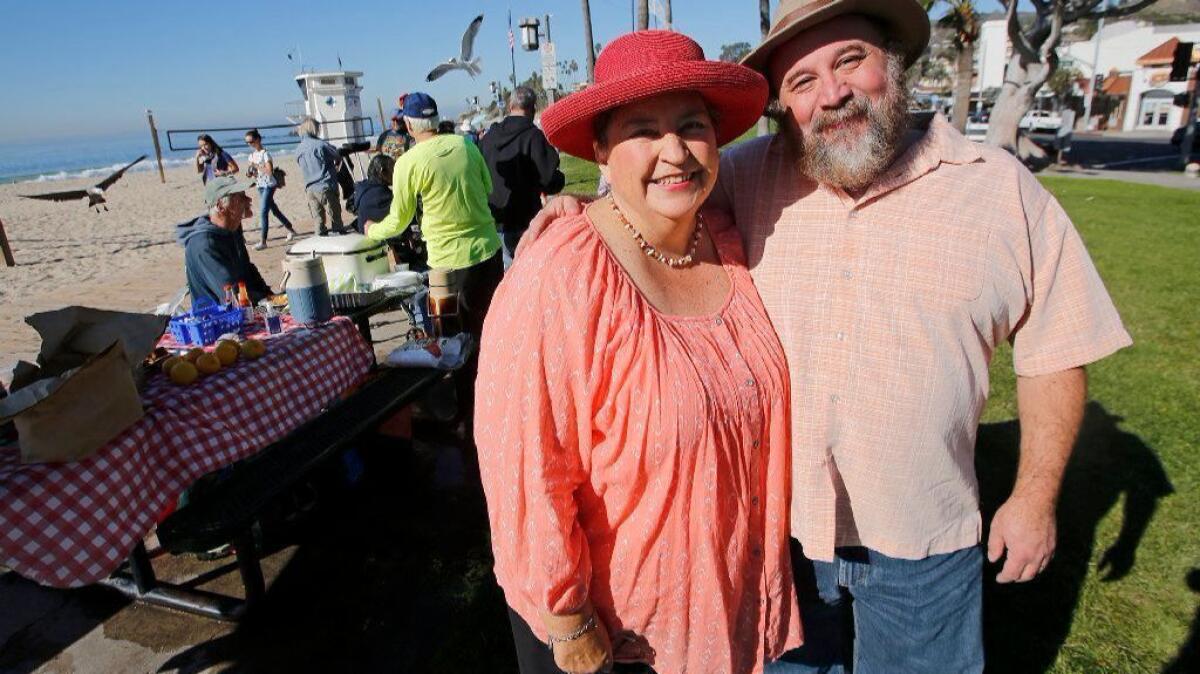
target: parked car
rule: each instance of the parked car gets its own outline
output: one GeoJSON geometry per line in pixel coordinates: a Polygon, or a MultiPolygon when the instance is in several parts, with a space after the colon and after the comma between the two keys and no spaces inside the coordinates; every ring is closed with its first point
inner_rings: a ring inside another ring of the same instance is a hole
{"type": "Polygon", "coordinates": [[[1043,131],[1051,132],[1056,131],[1061,127],[1063,121],[1061,115],[1057,112],[1042,110],[1034,110],[1029,112],[1023,117],[1019,123],[1019,128],[1023,130],[1034,132],[1043,131]]]}
{"type": "MultiPolygon", "coordinates": [[[[1181,126],[1174,131],[1170,141],[1173,146],[1179,147],[1182,143],[1186,127],[1187,126],[1181,126]]],[[[1197,120],[1194,124],[1194,133],[1195,137],[1200,138],[1200,120],[1197,120]]]]}

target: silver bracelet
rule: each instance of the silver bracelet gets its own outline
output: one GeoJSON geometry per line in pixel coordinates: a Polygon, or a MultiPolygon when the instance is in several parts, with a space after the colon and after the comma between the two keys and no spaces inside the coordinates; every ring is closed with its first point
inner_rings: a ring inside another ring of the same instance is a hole
{"type": "Polygon", "coordinates": [[[570,634],[561,637],[557,637],[549,633],[549,647],[552,652],[555,643],[571,642],[578,639],[591,630],[595,629],[596,625],[595,613],[593,612],[585,623],[570,634]]]}

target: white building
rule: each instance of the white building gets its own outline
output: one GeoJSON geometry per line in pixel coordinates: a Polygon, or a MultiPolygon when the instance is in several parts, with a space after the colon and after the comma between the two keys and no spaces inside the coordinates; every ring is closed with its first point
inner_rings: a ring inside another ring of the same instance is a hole
{"type": "Polygon", "coordinates": [[[355,71],[335,71],[331,72],[306,72],[294,77],[305,99],[295,106],[305,115],[310,116],[320,122],[320,137],[336,145],[366,140],[360,96],[362,89],[358,82],[364,73],[355,71]]]}
{"type": "MultiPolygon", "coordinates": [[[[1059,46],[1060,65],[1075,68],[1091,83],[1097,73],[1107,77],[1101,91],[1112,99],[1109,105],[1094,110],[1092,127],[1102,121],[1107,128],[1119,128],[1124,130],[1173,129],[1181,125],[1184,109],[1172,105],[1173,95],[1187,91],[1187,83],[1167,82],[1172,56],[1163,52],[1172,49],[1176,41],[1200,43],[1200,23],[1173,25],[1156,25],[1134,20],[1108,22],[1101,31],[1088,40],[1073,42],[1059,46]],[[1097,39],[1100,45],[1097,59],[1097,39]]],[[[973,91],[979,93],[1002,85],[1011,50],[1004,18],[983,22],[977,47],[977,74],[973,91]]],[[[1200,57],[1199,50],[1193,53],[1193,65],[1200,57]]]]}

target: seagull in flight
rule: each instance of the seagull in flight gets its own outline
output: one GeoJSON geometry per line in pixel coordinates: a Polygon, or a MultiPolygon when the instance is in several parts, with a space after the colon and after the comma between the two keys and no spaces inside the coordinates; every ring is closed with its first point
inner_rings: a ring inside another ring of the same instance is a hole
{"type": "MultiPolygon", "coordinates": [[[[72,190],[33,195],[19,195],[25,198],[62,202],[63,201],[71,201],[88,198],[88,208],[96,207],[96,212],[100,213],[100,206],[106,203],[104,192],[119,180],[129,168],[146,159],[146,155],[142,155],[132,162],[111,174],[100,182],[89,188],[78,190],[72,190]]],[[[108,211],[107,206],[103,206],[104,211],[108,211]]]]}
{"type": "Polygon", "coordinates": [[[478,57],[472,59],[475,40],[483,20],[482,13],[472,21],[463,36],[460,55],[437,66],[427,74],[426,82],[431,82],[441,77],[452,70],[463,70],[473,77],[481,73],[480,61],[478,57]]]}

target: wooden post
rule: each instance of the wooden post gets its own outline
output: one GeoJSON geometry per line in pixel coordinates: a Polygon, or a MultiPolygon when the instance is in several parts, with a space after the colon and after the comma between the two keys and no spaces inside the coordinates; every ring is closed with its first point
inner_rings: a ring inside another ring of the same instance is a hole
{"type": "Polygon", "coordinates": [[[377,103],[380,121],[381,121],[382,129],[384,131],[388,130],[390,126],[386,118],[385,119],[384,111],[382,106],[381,99],[377,96],[377,103]]]}
{"type": "Polygon", "coordinates": [[[5,232],[3,222],[0,220],[0,249],[2,252],[6,266],[11,267],[17,266],[8,240],[5,232]]]}
{"type": "Polygon", "coordinates": [[[158,169],[160,176],[160,181],[165,184],[165,174],[162,161],[161,149],[158,134],[152,113],[148,108],[147,112],[148,120],[151,133],[156,156],[158,169]]]}

